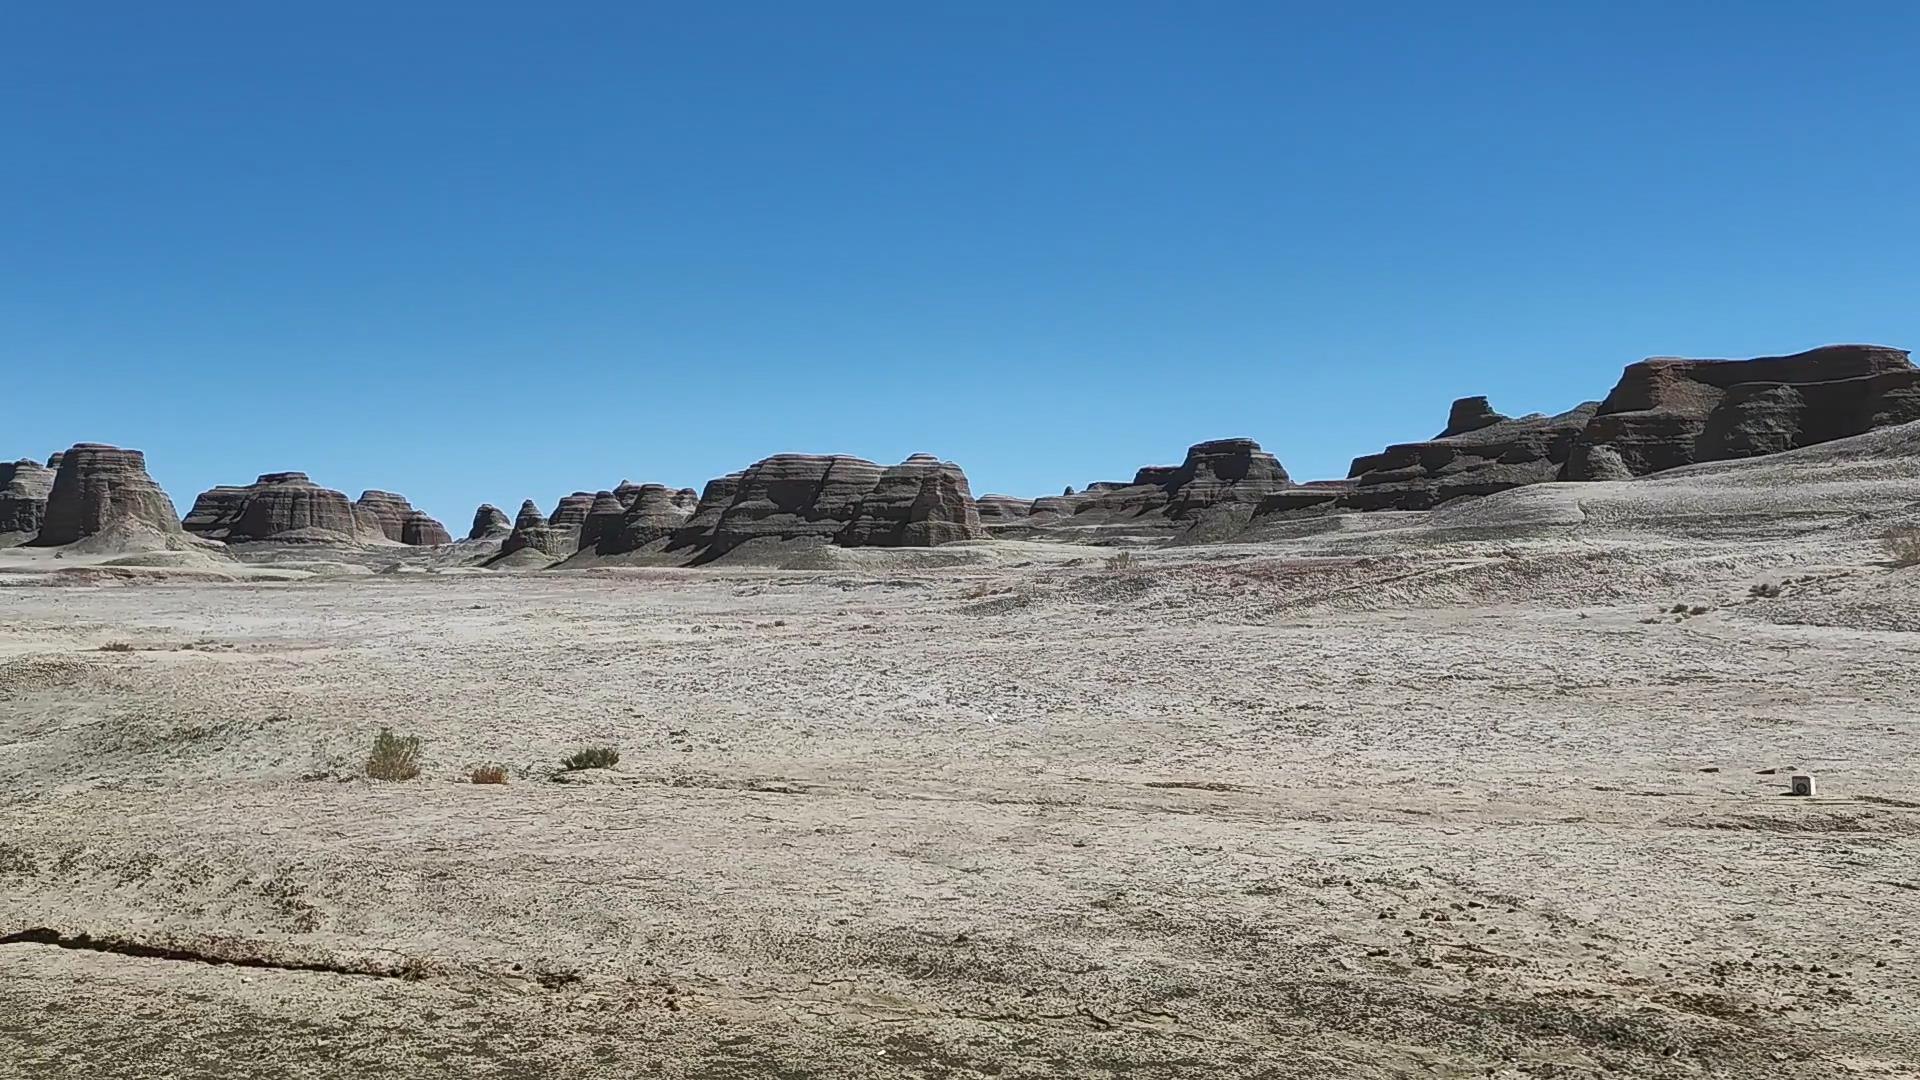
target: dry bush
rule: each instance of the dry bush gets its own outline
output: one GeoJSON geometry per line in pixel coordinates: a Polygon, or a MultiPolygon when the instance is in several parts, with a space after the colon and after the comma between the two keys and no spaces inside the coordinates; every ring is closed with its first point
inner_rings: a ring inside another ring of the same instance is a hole
{"type": "Polygon", "coordinates": [[[1777,598],[1783,593],[1783,584],[1767,582],[1752,585],[1750,589],[1750,596],[1757,598],[1777,598]]]}
{"type": "Polygon", "coordinates": [[[419,753],[421,742],[419,736],[397,736],[384,726],[375,738],[366,773],[370,778],[385,781],[403,781],[415,778],[420,774],[419,753]]]}
{"type": "Polygon", "coordinates": [[[1113,572],[1128,572],[1137,568],[1137,561],[1131,551],[1120,551],[1106,559],[1104,564],[1106,569],[1113,572]]]}
{"type": "Polygon", "coordinates": [[[499,765],[484,765],[473,768],[470,775],[470,782],[474,784],[506,784],[508,780],[508,773],[506,767],[499,765]]]}
{"type": "Polygon", "coordinates": [[[1920,528],[1909,527],[1891,530],[1881,538],[1882,547],[1890,557],[1893,564],[1897,567],[1920,565],[1920,528]]]}
{"type": "Polygon", "coordinates": [[[132,643],[123,641],[115,641],[103,644],[99,646],[97,651],[108,652],[131,652],[135,650],[135,646],[132,643]]]}
{"type": "Polygon", "coordinates": [[[582,748],[562,759],[561,768],[566,771],[575,771],[599,768],[611,768],[621,759],[618,748],[610,747],[590,747],[582,748]]]}

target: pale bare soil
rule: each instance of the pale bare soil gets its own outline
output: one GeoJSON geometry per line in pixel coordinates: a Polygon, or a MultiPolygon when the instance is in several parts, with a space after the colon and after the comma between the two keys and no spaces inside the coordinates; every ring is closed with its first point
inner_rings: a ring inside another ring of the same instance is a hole
{"type": "MultiPolygon", "coordinates": [[[[1391,515],[1337,534],[1148,553],[1122,572],[1082,549],[987,544],[960,566],[360,576],[335,580],[54,584],[30,573],[0,591],[0,938],[0,1075],[27,1077],[885,1077],[1920,1076],[1920,676],[1920,569],[1885,565],[1851,509],[1755,538],[1705,540],[1588,494],[1577,525],[1488,539],[1486,510],[1455,533],[1380,541],[1391,515]],[[423,776],[400,784],[364,779],[367,750],[382,725],[423,737],[423,776]],[[558,777],[561,756],[597,743],[620,746],[618,768],[558,777]],[[1783,795],[1792,768],[1818,776],[1817,799],[1783,795]],[[483,762],[510,768],[504,787],[465,782],[483,762]]],[[[1559,495],[1514,494],[1529,522],[1559,495]]]]}

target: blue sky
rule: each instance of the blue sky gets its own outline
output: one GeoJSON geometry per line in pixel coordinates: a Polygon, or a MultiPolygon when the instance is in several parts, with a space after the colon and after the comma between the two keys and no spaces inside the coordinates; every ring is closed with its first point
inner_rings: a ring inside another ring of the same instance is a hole
{"type": "Polygon", "coordinates": [[[1905,4],[844,3],[810,4],[20,4],[0,16],[0,365],[8,408],[0,454],[39,456],[81,439],[140,447],[183,511],[200,488],[300,468],[331,487],[397,489],[459,529],[481,500],[507,507],[631,479],[693,486],[776,451],[846,452],[890,462],[922,449],[963,463],[977,491],[1042,494],[1176,460],[1194,440],[1254,436],[1302,479],[1343,475],[1350,457],[1438,431],[1452,397],[1486,392],[1503,412],[1556,411],[1607,392],[1624,364],[1651,353],[1743,357],[1841,341],[1920,344],[1920,95],[1913,72],[1920,6],[1905,4]]]}

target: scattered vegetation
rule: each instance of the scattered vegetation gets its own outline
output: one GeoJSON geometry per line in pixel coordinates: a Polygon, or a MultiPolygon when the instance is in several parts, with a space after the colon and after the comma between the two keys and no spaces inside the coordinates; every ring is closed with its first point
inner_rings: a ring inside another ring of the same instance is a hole
{"type": "Polygon", "coordinates": [[[617,764],[621,756],[617,747],[607,747],[588,747],[580,749],[562,759],[561,768],[566,771],[576,771],[599,768],[610,768],[617,764]]]}
{"type": "Polygon", "coordinates": [[[420,774],[419,753],[421,742],[419,736],[399,736],[384,726],[375,738],[366,773],[370,778],[385,781],[404,781],[416,778],[420,774]]]}
{"type": "Polygon", "coordinates": [[[135,647],[132,643],[124,641],[114,641],[100,645],[97,651],[108,652],[130,652],[135,651],[135,647]]]}
{"type": "Polygon", "coordinates": [[[1137,568],[1137,560],[1131,551],[1120,551],[1107,558],[1104,564],[1107,570],[1114,572],[1128,572],[1137,568]]]}
{"type": "Polygon", "coordinates": [[[1890,530],[1881,539],[1881,543],[1895,567],[1902,567],[1920,565],[1920,528],[1909,527],[1890,530]]]}
{"type": "Polygon", "coordinates": [[[1776,598],[1783,594],[1783,583],[1762,582],[1754,585],[1750,588],[1749,595],[1755,598],[1776,598]]]}
{"type": "Polygon", "coordinates": [[[474,784],[506,784],[508,780],[508,772],[504,766],[495,764],[475,767],[470,773],[470,782],[474,784]]]}

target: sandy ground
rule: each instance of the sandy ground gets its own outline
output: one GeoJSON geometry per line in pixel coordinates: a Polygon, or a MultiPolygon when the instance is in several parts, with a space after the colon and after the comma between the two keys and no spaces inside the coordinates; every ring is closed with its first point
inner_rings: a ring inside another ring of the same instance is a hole
{"type": "Polygon", "coordinates": [[[1249,544],[1146,552],[1127,570],[1086,549],[984,543],[960,566],[363,575],[301,581],[120,579],[44,574],[22,554],[0,572],[0,939],[0,1075],[27,1077],[1175,1077],[1920,1076],[1919,569],[1887,566],[1851,504],[1907,498],[1906,466],[1826,493],[1806,487],[1770,532],[1702,526],[1698,486],[1597,485],[1493,498],[1473,513],[1302,527],[1249,544]],[[400,784],[364,778],[368,747],[381,726],[423,737],[424,775],[400,784]],[[621,748],[616,769],[560,775],[563,754],[601,743],[621,748]],[[1793,769],[1817,775],[1818,798],[1784,795],[1793,769]],[[509,767],[504,787],[466,782],[483,762],[509,767]]]}

